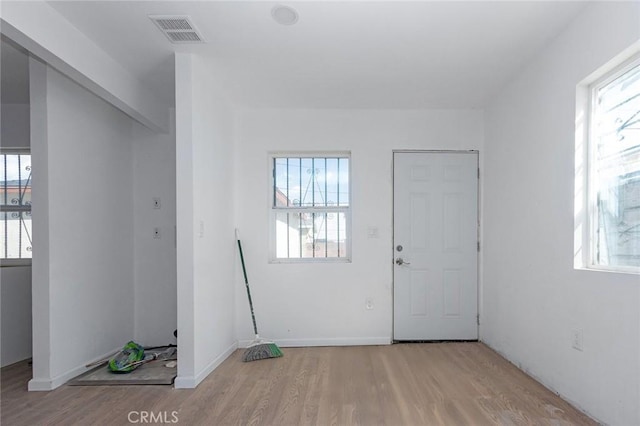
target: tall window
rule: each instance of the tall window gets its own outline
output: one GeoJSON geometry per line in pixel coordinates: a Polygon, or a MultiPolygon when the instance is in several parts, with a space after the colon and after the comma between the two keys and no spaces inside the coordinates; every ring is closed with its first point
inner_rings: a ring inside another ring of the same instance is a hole
{"type": "Polygon", "coordinates": [[[271,198],[271,209],[272,261],[346,261],[350,259],[350,159],[348,154],[271,156],[272,183],[271,198]]]}
{"type": "Polygon", "coordinates": [[[22,259],[31,259],[32,242],[31,197],[31,157],[28,153],[16,151],[8,152],[3,152],[0,157],[0,258],[3,262],[22,259]]]}
{"type": "Polygon", "coordinates": [[[591,266],[612,269],[640,271],[640,58],[636,58],[634,62],[606,76],[591,87],[590,146],[590,202],[591,266]]]}

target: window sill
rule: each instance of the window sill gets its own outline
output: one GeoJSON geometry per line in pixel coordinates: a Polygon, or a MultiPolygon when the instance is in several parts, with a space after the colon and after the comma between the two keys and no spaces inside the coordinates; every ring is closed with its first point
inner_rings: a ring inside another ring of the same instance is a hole
{"type": "Polygon", "coordinates": [[[303,264],[307,265],[314,264],[344,264],[352,262],[350,258],[338,258],[334,259],[330,258],[329,259],[323,258],[305,258],[303,259],[270,259],[268,263],[271,264],[303,264]]]}
{"type": "Polygon", "coordinates": [[[31,266],[32,264],[32,259],[3,259],[1,260],[0,261],[0,267],[4,268],[5,267],[18,267],[31,266]]]}
{"type": "Polygon", "coordinates": [[[606,273],[611,273],[629,275],[640,275],[640,268],[628,267],[609,268],[601,266],[583,266],[579,267],[575,267],[574,270],[584,271],[606,273]]]}

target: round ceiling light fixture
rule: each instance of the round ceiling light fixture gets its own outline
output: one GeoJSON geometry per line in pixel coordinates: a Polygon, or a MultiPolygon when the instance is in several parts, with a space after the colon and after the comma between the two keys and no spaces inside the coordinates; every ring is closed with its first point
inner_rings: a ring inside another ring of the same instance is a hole
{"type": "Polygon", "coordinates": [[[296,10],[288,6],[281,5],[277,5],[272,8],[271,13],[274,20],[278,23],[282,25],[291,25],[295,24],[298,20],[299,16],[296,10]]]}

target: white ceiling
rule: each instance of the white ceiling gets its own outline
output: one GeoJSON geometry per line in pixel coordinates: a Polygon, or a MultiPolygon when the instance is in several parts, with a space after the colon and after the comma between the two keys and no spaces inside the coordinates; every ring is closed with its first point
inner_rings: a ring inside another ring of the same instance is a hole
{"type": "Polygon", "coordinates": [[[235,103],[249,107],[334,108],[453,108],[480,107],[542,48],[561,32],[587,4],[579,1],[565,2],[516,1],[486,2],[481,1],[387,2],[285,2],[299,12],[299,22],[291,27],[276,24],[269,13],[275,2],[153,1],[56,1],[49,4],[135,75],[166,102],[173,103],[173,51],[188,51],[205,56],[210,63],[212,71],[235,103]],[[206,39],[206,45],[172,45],[148,18],[149,14],[189,14],[206,39]]]}

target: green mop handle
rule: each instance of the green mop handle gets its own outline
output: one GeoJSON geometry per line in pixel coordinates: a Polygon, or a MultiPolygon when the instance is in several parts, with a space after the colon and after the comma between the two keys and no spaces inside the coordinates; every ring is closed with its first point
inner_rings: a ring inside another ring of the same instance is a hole
{"type": "Polygon", "coordinates": [[[255,335],[258,336],[258,332],[255,317],[253,305],[247,275],[245,265],[241,243],[239,237],[237,237],[237,241],[242,267],[248,299],[250,307],[251,314],[255,335]]]}

